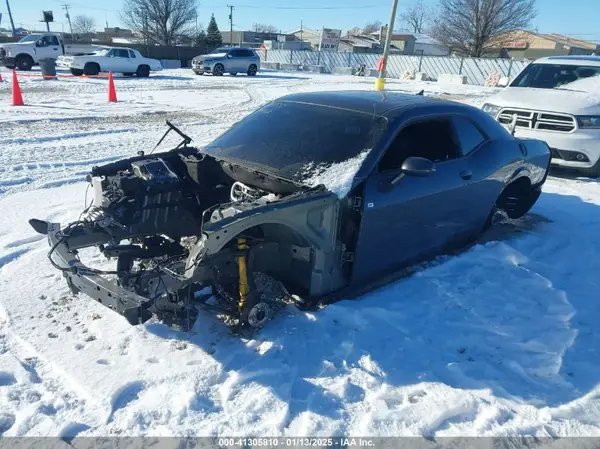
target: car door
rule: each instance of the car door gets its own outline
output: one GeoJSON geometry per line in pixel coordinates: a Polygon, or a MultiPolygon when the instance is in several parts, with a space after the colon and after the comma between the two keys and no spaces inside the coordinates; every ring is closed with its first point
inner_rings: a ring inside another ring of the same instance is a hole
{"type": "Polygon", "coordinates": [[[240,50],[234,49],[229,52],[227,56],[226,70],[229,72],[241,72],[241,63],[240,50]]]}
{"type": "Polygon", "coordinates": [[[36,54],[37,60],[48,58],[55,59],[62,54],[62,50],[58,39],[56,36],[46,35],[36,42],[36,54]]]}
{"type": "Polygon", "coordinates": [[[126,73],[132,73],[136,71],[133,67],[133,63],[132,62],[129,53],[129,49],[114,49],[114,67],[113,71],[117,72],[126,73]]]}
{"type": "Polygon", "coordinates": [[[463,240],[468,233],[468,227],[464,220],[465,208],[463,201],[466,189],[470,182],[459,147],[450,116],[437,116],[408,123],[400,130],[380,160],[378,165],[367,179],[364,189],[363,212],[353,267],[353,282],[367,281],[382,274],[441,251],[453,242],[463,240]],[[423,157],[435,162],[435,171],[424,177],[404,175],[395,186],[391,182],[402,173],[400,166],[409,157],[423,157]]]}

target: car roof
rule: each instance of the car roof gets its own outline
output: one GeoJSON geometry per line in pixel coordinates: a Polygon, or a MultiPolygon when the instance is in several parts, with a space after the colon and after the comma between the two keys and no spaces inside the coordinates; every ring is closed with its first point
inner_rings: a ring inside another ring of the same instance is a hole
{"type": "Polygon", "coordinates": [[[600,66],[600,57],[597,56],[574,55],[570,56],[553,56],[541,58],[534,61],[535,63],[540,64],[553,64],[576,65],[582,65],[582,64],[594,66],[600,66]]]}
{"type": "Polygon", "coordinates": [[[458,103],[420,95],[395,92],[359,91],[326,91],[324,92],[318,92],[291,94],[280,98],[278,101],[295,102],[334,107],[391,118],[393,118],[409,110],[434,105],[452,105],[459,108],[470,109],[468,106],[458,103]]]}

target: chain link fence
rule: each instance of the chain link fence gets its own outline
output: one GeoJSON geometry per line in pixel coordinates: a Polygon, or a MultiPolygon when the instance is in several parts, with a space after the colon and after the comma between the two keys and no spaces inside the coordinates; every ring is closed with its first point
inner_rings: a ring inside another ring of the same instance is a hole
{"type": "MultiPolygon", "coordinates": [[[[442,74],[465,75],[469,84],[484,85],[490,76],[496,74],[509,77],[517,75],[522,69],[528,65],[530,61],[520,61],[508,59],[474,58],[427,56],[390,55],[387,64],[387,76],[393,78],[403,78],[406,71],[423,72],[431,79],[435,80],[442,74]]],[[[326,73],[332,73],[335,67],[351,67],[356,69],[363,64],[369,69],[374,69],[381,54],[324,52],[310,51],[278,50],[265,50],[258,52],[263,62],[297,65],[301,68],[305,66],[321,66],[326,73]]]]}

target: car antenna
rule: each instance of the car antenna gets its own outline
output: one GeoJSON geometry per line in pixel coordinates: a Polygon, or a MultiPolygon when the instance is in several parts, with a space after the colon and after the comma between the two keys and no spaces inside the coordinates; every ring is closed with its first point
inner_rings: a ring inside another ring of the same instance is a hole
{"type": "Polygon", "coordinates": [[[164,140],[171,130],[173,130],[179,134],[184,140],[174,149],[179,149],[182,145],[185,147],[192,142],[191,138],[185,134],[174,125],[170,121],[166,120],[166,125],[167,123],[168,128],[164,135],[161,138],[154,148],[151,150],[149,154],[152,154],[164,140]]]}

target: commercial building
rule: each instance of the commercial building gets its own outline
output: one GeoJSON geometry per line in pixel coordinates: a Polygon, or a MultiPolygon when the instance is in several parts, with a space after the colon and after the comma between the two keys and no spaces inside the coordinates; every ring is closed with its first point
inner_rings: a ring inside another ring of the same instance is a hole
{"type": "Polygon", "coordinates": [[[595,43],[573,38],[555,33],[547,34],[542,34],[531,31],[523,30],[518,30],[506,34],[498,38],[493,42],[488,51],[489,56],[497,56],[504,49],[508,52],[508,56],[515,59],[533,59],[546,56],[575,55],[583,55],[600,54],[600,45],[595,43]]]}

